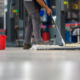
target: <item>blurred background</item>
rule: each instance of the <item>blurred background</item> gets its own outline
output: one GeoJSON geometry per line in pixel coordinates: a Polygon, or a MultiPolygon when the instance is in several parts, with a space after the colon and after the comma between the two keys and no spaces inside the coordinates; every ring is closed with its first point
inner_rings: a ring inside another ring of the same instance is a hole
{"type": "MultiPolygon", "coordinates": [[[[28,13],[24,6],[23,1],[24,0],[0,0],[0,34],[3,34],[7,36],[7,40],[6,45],[8,47],[14,47],[19,46],[17,47],[22,47],[23,45],[25,34],[25,32],[27,28],[27,23],[28,13]]],[[[59,29],[67,45],[68,44],[80,44],[80,7],[79,3],[80,5],[80,0],[58,0],[60,1],[54,0],[44,0],[47,6],[51,8],[53,12],[53,16],[52,14],[54,21],[55,19],[55,22],[59,29]]],[[[60,45],[61,43],[60,38],[57,31],[56,30],[55,26],[52,22],[51,18],[46,14],[46,10],[43,8],[42,7],[40,13],[41,19],[41,23],[42,21],[41,28],[41,34],[44,41],[45,42],[51,41],[50,45],[51,44],[56,44],[60,45]],[[56,39],[55,41],[53,40],[56,39]]],[[[33,32],[32,39],[32,44],[35,43],[34,34],[33,32]]]]}
{"type": "MultiPolygon", "coordinates": [[[[41,51],[29,50],[23,50],[23,46],[25,35],[25,34],[27,27],[28,13],[24,6],[23,1],[24,0],[0,0],[0,35],[6,35],[7,37],[6,43],[6,49],[4,50],[0,50],[0,80],[80,80],[80,39],[80,0],[44,0],[47,6],[51,8],[53,13],[52,16],[56,24],[60,31],[63,38],[68,46],[67,49],[70,45],[71,46],[71,50],[69,49],[64,50],[65,48],[62,51],[60,48],[59,52],[55,47],[55,50],[45,50],[41,51]],[[72,49],[75,48],[74,50],[72,49]],[[77,45],[78,47],[76,47],[77,45]],[[78,49],[79,48],[79,51],[78,49]]],[[[53,43],[56,48],[55,44],[56,45],[62,45],[60,37],[50,17],[46,14],[46,10],[43,8],[41,8],[40,15],[42,24],[41,25],[41,33],[43,41],[53,45],[53,43]]],[[[0,47],[4,47],[5,46],[4,41],[5,40],[1,40],[1,36],[0,37],[0,47]]],[[[31,39],[32,44],[37,44],[35,43],[34,32],[32,35],[32,41],[31,39]]],[[[61,48],[61,46],[59,47],[61,48]]]]}

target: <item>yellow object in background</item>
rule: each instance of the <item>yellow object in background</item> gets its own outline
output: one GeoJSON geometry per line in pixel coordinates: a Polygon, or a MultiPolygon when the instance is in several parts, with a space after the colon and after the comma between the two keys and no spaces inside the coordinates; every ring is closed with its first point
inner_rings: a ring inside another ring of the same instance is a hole
{"type": "Polygon", "coordinates": [[[13,10],[14,13],[17,13],[19,11],[17,10],[13,10]]]}
{"type": "Polygon", "coordinates": [[[69,4],[67,4],[67,9],[69,9],[69,4]]]}
{"type": "Polygon", "coordinates": [[[80,9],[79,8],[78,4],[74,4],[74,8],[76,9],[80,9]]]}
{"type": "Polygon", "coordinates": [[[17,11],[13,10],[14,13],[17,11]]]}
{"type": "Polygon", "coordinates": [[[65,0],[64,2],[65,6],[67,3],[65,0]]]}

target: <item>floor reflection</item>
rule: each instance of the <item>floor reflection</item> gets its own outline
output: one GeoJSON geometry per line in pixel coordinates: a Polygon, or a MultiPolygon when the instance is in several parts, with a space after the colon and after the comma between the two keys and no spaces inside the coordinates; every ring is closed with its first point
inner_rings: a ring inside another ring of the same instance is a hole
{"type": "Polygon", "coordinates": [[[25,52],[23,49],[19,48],[15,49],[17,48],[8,48],[4,51],[0,51],[0,80],[80,80],[80,52],[78,51],[29,51],[25,50],[25,52]],[[13,50],[15,51],[12,51],[13,50]]]}

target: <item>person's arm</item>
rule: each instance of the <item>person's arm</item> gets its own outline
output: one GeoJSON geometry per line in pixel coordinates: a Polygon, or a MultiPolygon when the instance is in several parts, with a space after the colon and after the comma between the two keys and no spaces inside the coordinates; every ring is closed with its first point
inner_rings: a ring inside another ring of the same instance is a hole
{"type": "Polygon", "coordinates": [[[36,0],[42,7],[46,9],[46,13],[50,16],[52,14],[52,10],[47,6],[46,5],[43,0],[36,0]]]}

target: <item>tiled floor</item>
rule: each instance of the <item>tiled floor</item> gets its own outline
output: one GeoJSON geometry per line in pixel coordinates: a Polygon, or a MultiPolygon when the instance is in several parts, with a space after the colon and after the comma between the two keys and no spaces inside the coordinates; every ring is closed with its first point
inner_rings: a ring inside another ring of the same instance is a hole
{"type": "Polygon", "coordinates": [[[0,80],[80,80],[80,51],[32,51],[24,50],[21,48],[6,48],[6,50],[0,51],[0,80]]]}

